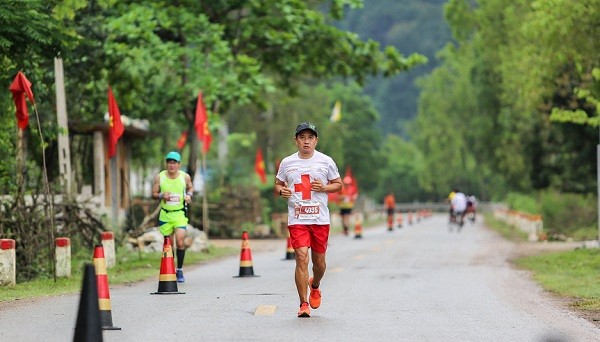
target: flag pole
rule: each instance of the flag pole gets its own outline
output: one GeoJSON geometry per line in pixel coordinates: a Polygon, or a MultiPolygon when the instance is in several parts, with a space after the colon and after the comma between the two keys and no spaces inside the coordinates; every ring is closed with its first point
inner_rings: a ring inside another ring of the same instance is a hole
{"type": "Polygon", "coordinates": [[[24,130],[20,128],[17,128],[17,154],[16,158],[17,164],[16,166],[17,170],[16,178],[17,186],[17,204],[19,205],[23,203],[24,187],[24,177],[23,173],[24,167],[24,130]]]}
{"type": "Polygon", "coordinates": [[[37,106],[33,102],[34,113],[35,111],[42,149],[43,169],[46,198],[48,202],[49,206],[50,214],[49,213],[50,221],[50,258],[52,261],[52,269],[55,283],[57,280],[55,269],[56,267],[56,262],[54,256],[55,251],[54,234],[54,210],[53,205],[54,197],[51,198],[49,183],[47,172],[46,160],[45,151],[46,144],[43,137],[37,106]]]}
{"type": "Polygon", "coordinates": [[[202,221],[203,229],[208,235],[209,230],[208,223],[209,225],[208,218],[208,203],[207,199],[208,193],[208,187],[206,179],[207,179],[206,174],[206,153],[204,147],[205,142],[203,141],[201,151],[201,163],[202,173],[203,189],[204,193],[202,199],[203,197],[202,208],[203,208],[202,213],[202,221]]]}

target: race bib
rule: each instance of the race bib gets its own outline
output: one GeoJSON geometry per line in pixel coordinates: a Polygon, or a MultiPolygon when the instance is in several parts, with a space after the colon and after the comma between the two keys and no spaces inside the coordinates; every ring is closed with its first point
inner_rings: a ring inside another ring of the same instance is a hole
{"type": "Polygon", "coordinates": [[[178,205],[181,203],[180,198],[181,200],[181,196],[178,194],[171,194],[167,200],[166,203],[168,205],[178,205]]]}
{"type": "Polygon", "coordinates": [[[319,218],[320,211],[320,207],[318,202],[312,201],[301,201],[295,203],[294,209],[295,213],[295,218],[302,220],[310,220],[319,218]]]}

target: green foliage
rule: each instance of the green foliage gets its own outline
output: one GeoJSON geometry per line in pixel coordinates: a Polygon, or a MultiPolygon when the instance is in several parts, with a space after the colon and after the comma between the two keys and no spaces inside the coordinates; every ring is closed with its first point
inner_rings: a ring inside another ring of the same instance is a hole
{"type": "Polygon", "coordinates": [[[584,195],[571,193],[563,193],[553,190],[539,191],[534,195],[528,195],[520,193],[509,193],[505,201],[511,209],[531,214],[541,214],[544,224],[544,229],[548,234],[551,239],[563,239],[567,236],[577,240],[583,240],[596,239],[598,235],[597,223],[598,219],[597,197],[591,194],[584,195]]]}
{"type": "Polygon", "coordinates": [[[517,260],[517,265],[531,270],[535,279],[541,283],[544,288],[560,295],[578,299],[577,306],[584,309],[600,310],[600,289],[597,285],[599,280],[598,275],[598,270],[600,267],[600,250],[596,249],[578,249],[571,251],[524,257],[517,260]]]}
{"type": "Polygon", "coordinates": [[[560,193],[555,191],[545,191],[540,194],[540,203],[541,211],[544,221],[544,229],[551,235],[556,235],[561,234],[566,236],[573,237],[577,234],[580,239],[598,239],[598,233],[597,227],[598,219],[598,209],[596,196],[564,193],[560,193]]]}
{"type": "Polygon", "coordinates": [[[539,204],[537,198],[532,196],[520,193],[511,192],[507,196],[505,202],[511,209],[531,214],[541,214],[541,209],[539,204]]]}
{"type": "Polygon", "coordinates": [[[580,124],[597,125],[599,78],[593,76],[597,65],[597,39],[588,44],[581,41],[593,37],[600,38],[593,22],[597,22],[598,14],[593,0],[585,0],[572,8],[569,1],[519,1],[497,0],[474,3],[460,0],[452,0],[446,6],[446,17],[458,42],[450,45],[440,52],[441,65],[419,83],[422,89],[418,116],[413,127],[412,139],[425,157],[424,173],[419,176],[422,185],[428,191],[453,184],[486,198],[500,198],[508,191],[530,192],[540,189],[553,189],[571,193],[593,193],[596,189],[595,151],[598,138],[598,130],[580,124]]]}
{"type": "Polygon", "coordinates": [[[383,143],[381,157],[384,161],[378,175],[379,180],[377,190],[374,194],[374,198],[379,199],[383,199],[385,195],[391,191],[395,196],[396,202],[411,202],[415,200],[425,200],[430,199],[437,200],[437,198],[428,198],[424,196],[418,181],[418,176],[422,171],[423,157],[414,144],[410,143],[399,137],[392,135],[388,135],[383,143]]]}
{"type": "Polygon", "coordinates": [[[357,10],[347,11],[347,17],[336,23],[341,28],[355,32],[361,37],[373,39],[384,45],[390,45],[401,51],[414,52],[424,55],[427,59],[427,63],[407,72],[392,78],[372,77],[366,82],[365,93],[373,98],[375,106],[381,117],[377,126],[383,134],[399,134],[406,138],[409,133],[407,125],[417,114],[417,103],[420,90],[414,83],[416,79],[425,75],[432,71],[438,63],[435,59],[436,52],[451,40],[450,31],[443,19],[443,7],[445,0],[418,1],[406,0],[365,0],[363,7],[357,10]]]}

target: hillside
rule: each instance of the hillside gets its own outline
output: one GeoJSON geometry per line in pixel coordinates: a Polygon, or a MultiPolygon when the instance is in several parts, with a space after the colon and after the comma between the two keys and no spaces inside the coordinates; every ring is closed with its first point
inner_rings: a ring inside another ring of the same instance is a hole
{"type": "Polygon", "coordinates": [[[364,8],[349,11],[345,19],[337,25],[341,28],[357,33],[362,39],[374,39],[383,45],[393,45],[405,55],[416,52],[429,57],[429,64],[390,79],[372,78],[366,83],[365,92],[373,98],[381,117],[379,126],[384,134],[391,133],[403,135],[403,124],[415,117],[417,110],[417,103],[419,91],[414,82],[418,77],[428,74],[437,64],[435,57],[437,51],[443,47],[452,38],[449,29],[444,19],[443,8],[445,0],[364,0],[364,8]]]}

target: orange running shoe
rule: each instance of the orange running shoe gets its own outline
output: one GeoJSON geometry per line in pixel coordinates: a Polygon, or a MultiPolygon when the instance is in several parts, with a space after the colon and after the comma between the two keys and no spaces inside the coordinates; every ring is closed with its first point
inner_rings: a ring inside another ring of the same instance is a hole
{"type": "Polygon", "coordinates": [[[312,285],[313,281],[313,277],[312,276],[309,280],[309,284],[310,292],[309,299],[310,307],[314,309],[316,309],[320,306],[321,302],[321,292],[319,288],[313,288],[312,285]]]}
{"type": "Polygon", "coordinates": [[[298,317],[310,317],[310,311],[309,304],[305,302],[300,305],[300,309],[298,313],[298,317]]]}

